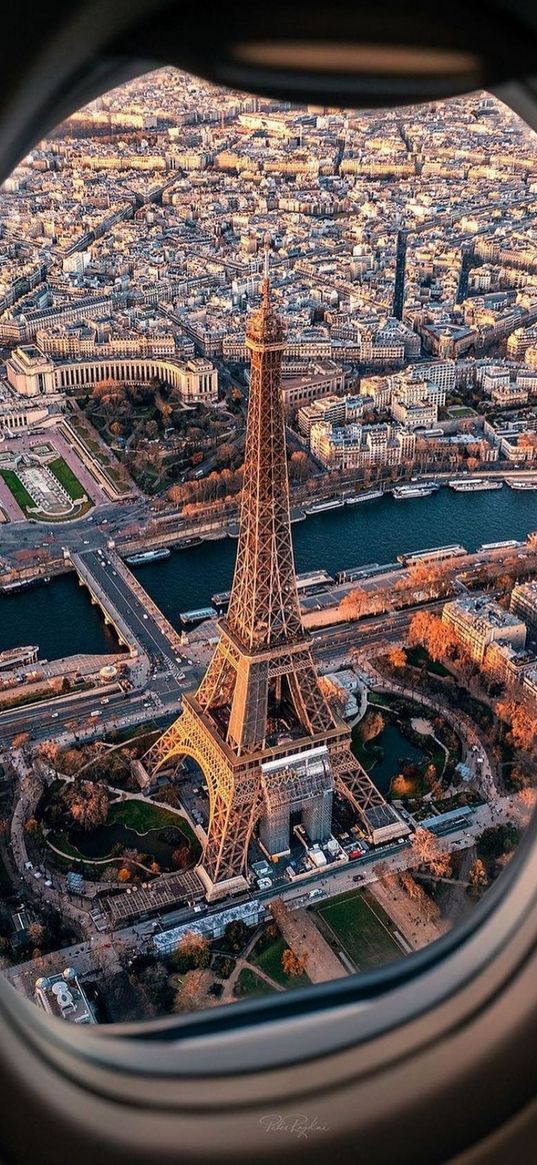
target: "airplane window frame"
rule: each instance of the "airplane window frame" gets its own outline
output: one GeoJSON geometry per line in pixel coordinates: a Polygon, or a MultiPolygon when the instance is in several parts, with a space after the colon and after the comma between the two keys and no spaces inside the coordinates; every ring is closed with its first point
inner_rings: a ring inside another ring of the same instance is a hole
{"type": "Polygon", "coordinates": [[[11,1023],[53,1064],[68,1055],[72,1077],[87,1085],[87,1072],[94,1061],[116,1072],[146,1078],[200,1079],[213,1075],[215,1061],[222,1077],[301,1064],[366,1045],[371,1041],[388,1036],[441,1011],[480,979],[493,977],[493,993],[499,991],[506,966],[512,975],[521,961],[521,944],[529,930],[528,952],[533,944],[532,913],[535,909],[535,940],[537,944],[537,814],[533,815],[507,868],[474,909],[469,919],[435,942],[397,962],[367,972],[265,999],[239,1002],[231,1008],[219,1007],[186,1016],[172,1016],[137,1023],[79,1027],[51,1018],[16,993],[10,984],[0,978],[0,1014],[11,1023]],[[141,1044],[143,1069],[139,1068],[141,1044]]]}
{"type": "MultiPolygon", "coordinates": [[[[63,1078],[89,1096],[169,1113],[218,1111],[228,1093],[230,1107],[236,1102],[237,1080],[246,1081],[241,1103],[260,1104],[278,1102],[278,1069],[301,1067],[300,1077],[294,1076],[294,1092],[289,1092],[289,1078],[283,1075],[280,1087],[282,1100],[320,1089],[328,1062],[333,1065],[330,1087],[385,1072],[395,1061],[404,1062],[429,1050],[435,1041],[439,1053],[444,1043],[473,1024],[524,976],[533,964],[537,947],[537,818],[534,814],[507,869],[475,908],[468,921],[428,947],[384,968],[272,999],[243,1002],[186,1017],[173,1017],[131,1025],[111,1025],[101,1029],[79,1028],[53,1020],[22,998],[0,977],[0,1014],[6,1036],[0,1073],[19,1046],[36,1056],[41,1067],[63,1078]],[[200,1094],[199,1083],[217,1079],[218,1098],[200,1094]]],[[[512,84],[490,89],[537,130],[537,102],[530,84],[512,84]]],[[[535,1080],[529,1075],[527,1081],[507,1081],[506,1098],[513,1097],[517,1083],[519,1106],[532,1095],[535,1080]]],[[[520,992],[518,1004],[527,1016],[537,1011],[537,981],[532,991],[520,992]]],[[[148,1164],[161,1158],[147,1155],[148,1164]]],[[[141,71],[134,66],[129,77],[141,71]]]]}

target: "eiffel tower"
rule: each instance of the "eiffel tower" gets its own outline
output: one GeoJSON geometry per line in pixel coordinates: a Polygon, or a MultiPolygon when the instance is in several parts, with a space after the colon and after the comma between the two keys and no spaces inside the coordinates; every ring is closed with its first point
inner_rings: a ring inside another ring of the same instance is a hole
{"type": "Polygon", "coordinates": [[[248,845],[255,826],[264,851],[272,857],[289,851],[290,821],[297,813],[311,842],[323,842],[330,838],[333,794],[336,789],[351,802],[367,837],[377,842],[407,833],[405,825],[386,802],[350,752],[350,731],[324,698],[313,662],[310,642],[303,630],[292,551],[283,402],[280,388],[281,362],[286,340],[282,324],[271,303],[266,256],[261,308],[250,315],[245,340],[251,354],[251,375],[239,541],[233,582],[227,615],[219,621],[220,639],[198,691],[184,696],[182,713],[146,755],[145,764],[152,774],[167,763],[189,755],[200,765],[207,783],[209,799],[207,840],[198,871],[210,900],[245,889],[248,845]]]}

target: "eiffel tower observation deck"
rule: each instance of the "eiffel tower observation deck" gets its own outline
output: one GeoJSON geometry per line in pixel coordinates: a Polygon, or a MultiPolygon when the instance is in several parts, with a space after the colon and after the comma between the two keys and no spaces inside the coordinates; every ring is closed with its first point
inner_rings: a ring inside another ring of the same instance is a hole
{"type": "Polygon", "coordinates": [[[248,318],[246,342],[252,358],[240,527],[236,564],[228,612],[219,622],[220,639],[198,691],[185,695],[181,715],[148,752],[145,762],[150,772],[190,755],[203,770],[209,793],[209,819],[206,843],[198,871],[211,900],[246,888],[248,848],[254,829],[266,853],[275,858],[289,852],[291,815],[301,814],[302,824],[312,844],[330,838],[334,792],[349,800],[365,836],[376,843],[402,836],[408,830],[351,754],[349,729],[325,699],[318,681],[309,641],[302,626],[291,539],[284,414],[280,383],[285,337],[283,325],[272,304],[266,259],[261,306],[248,318]]]}

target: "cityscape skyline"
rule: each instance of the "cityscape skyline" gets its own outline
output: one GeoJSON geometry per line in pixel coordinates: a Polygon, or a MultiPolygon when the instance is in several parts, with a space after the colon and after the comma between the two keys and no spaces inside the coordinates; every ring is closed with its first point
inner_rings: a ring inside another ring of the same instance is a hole
{"type": "Polygon", "coordinates": [[[408,955],[463,920],[510,858],[532,809],[537,778],[537,524],[529,502],[537,488],[537,154],[534,136],[515,114],[486,92],[424,106],[367,113],[288,105],[223,90],[173,69],[161,69],[100,97],[49,134],[17,168],[0,190],[0,642],[0,959],[11,983],[50,1013],[82,1024],[182,1012],[344,976],[408,955]],[[331,573],[319,556],[295,575],[290,528],[302,520],[336,551],[345,521],[353,556],[331,573]],[[202,566],[222,538],[237,544],[235,576],[228,592],[202,566]],[[177,597],[163,610],[148,563],[179,581],[190,573],[188,610],[177,597]],[[88,632],[90,607],[66,588],[60,618],[54,596],[76,579],[102,616],[88,632]],[[42,658],[41,638],[48,607],[58,627],[58,646],[42,658]],[[463,505],[477,516],[449,544],[444,532],[463,505]],[[372,532],[392,522],[391,556],[372,532]],[[406,534],[421,506],[430,516],[408,542],[406,534]],[[73,618],[80,619],[80,649],[69,648],[73,618]],[[497,535],[484,543],[480,520],[497,535]]]}

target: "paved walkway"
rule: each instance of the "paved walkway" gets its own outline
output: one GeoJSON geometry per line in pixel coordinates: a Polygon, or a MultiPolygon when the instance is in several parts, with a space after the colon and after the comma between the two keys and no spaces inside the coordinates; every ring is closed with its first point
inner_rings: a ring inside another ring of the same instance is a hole
{"type": "Polygon", "coordinates": [[[236,1001],[234,989],[242,970],[247,969],[251,971],[258,977],[265,982],[272,988],[277,991],[282,991],[286,989],[269,976],[259,967],[255,964],[249,961],[249,957],[259,938],[261,931],[257,928],[254,934],[249,941],[242,954],[237,960],[234,968],[231,974],[225,983],[223,992],[221,998],[221,1003],[228,1003],[236,1001]]]}
{"type": "Polygon", "coordinates": [[[291,913],[282,899],[277,899],[268,906],[285,940],[297,956],[305,961],[305,971],[312,982],[316,983],[341,978],[349,972],[340,961],[320,932],[310,914],[305,909],[298,909],[291,913]]]}
{"type": "Polygon", "coordinates": [[[392,920],[412,950],[419,949],[436,940],[449,929],[449,924],[443,921],[439,911],[431,899],[431,907],[435,912],[434,917],[425,920],[420,912],[420,902],[412,900],[394,877],[388,880],[388,885],[384,885],[383,881],[377,880],[368,887],[369,891],[392,920]]]}

